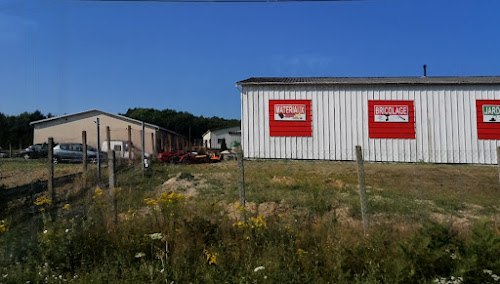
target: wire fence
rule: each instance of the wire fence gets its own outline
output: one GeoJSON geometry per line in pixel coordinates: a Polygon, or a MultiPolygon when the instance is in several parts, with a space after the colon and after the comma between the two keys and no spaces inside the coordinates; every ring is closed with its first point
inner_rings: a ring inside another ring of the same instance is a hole
{"type": "MultiPolygon", "coordinates": [[[[312,212],[340,222],[362,225],[365,218],[372,224],[378,225],[400,223],[399,228],[404,228],[423,220],[445,221],[454,223],[460,229],[467,229],[474,220],[499,218],[499,167],[492,165],[413,163],[363,162],[366,198],[365,210],[360,199],[359,167],[355,161],[245,160],[243,165],[233,161],[223,161],[224,166],[206,165],[213,168],[204,174],[206,179],[229,171],[229,176],[224,178],[224,185],[215,182],[210,188],[215,191],[225,186],[234,198],[255,214],[277,214],[281,212],[292,212],[303,215],[303,211],[312,212]],[[270,212],[258,208],[264,203],[273,208],[270,212]]],[[[101,188],[128,187],[152,178],[169,178],[164,171],[154,170],[162,166],[154,156],[144,160],[138,154],[130,158],[116,153],[115,168],[110,171],[109,158],[101,164],[100,175],[98,165],[89,163],[84,171],[83,160],[67,163],[53,164],[45,157],[30,159],[18,157],[0,159],[0,199],[2,215],[10,214],[13,210],[22,209],[24,204],[32,204],[36,198],[48,192],[49,168],[54,167],[54,185],[57,198],[54,202],[60,207],[70,200],[89,194],[89,189],[101,188]],[[114,185],[110,185],[110,175],[114,175],[114,185]]],[[[180,164],[181,171],[192,171],[196,169],[180,164]]]]}

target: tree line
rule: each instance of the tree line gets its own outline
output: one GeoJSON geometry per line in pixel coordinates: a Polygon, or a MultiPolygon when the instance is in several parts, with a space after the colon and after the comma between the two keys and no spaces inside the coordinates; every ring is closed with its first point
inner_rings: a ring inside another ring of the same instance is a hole
{"type": "Polygon", "coordinates": [[[236,126],[240,126],[240,120],[236,119],[226,119],[215,116],[212,117],[196,116],[188,112],[180,111],[169,109],[159,110],[151,108],[131,108],[133,109],[128,109],[126,113],[122,115],[149,123],[154,124],[181,134],[188,137],[191,129],[191,137],[194,139],[201,139],[203,134],[208,130],[211,130],[236,126]]]}
{"type": "MultiPolygon", "coordinates": [[[[157,125],[176,132],[188,137],[191,128],[191,137],[194,139],[201,139],[202,135],[208,130],[236,126],[240,126],[240,120],[234,119],[226,119],[214,116],[212,117],[196,116],[188,112],[178,111],[170,109],[158,110],[149,108],[135,108],[128,109],[126,113],[122,115],[149,123],[157,125]]],[[[25,148],[33,143],[33,130],[29,124],[32,122],[54,116],[49,113],[47,116],[37,110],[33,112],[24,112],[18,115],[6,115],[0,112],[0,146],[4,149],[8,149],[10,144],[14,150],[20,147],[25,148]]]]}
{"type": "Polygon", "coordinates": [[[29,124],[30,122],[39,120],[47,118],[52,116],[50,113],[46,116],[37,110],[33,112],[24,112],[18,115],[13,115],[11,116],[0,113],[0,146],[4,149],[8,149],[11,144],[13,149],[18,149],[20,146],[24,148],[32,144],[33,140],[33,130],[29,124]]]}

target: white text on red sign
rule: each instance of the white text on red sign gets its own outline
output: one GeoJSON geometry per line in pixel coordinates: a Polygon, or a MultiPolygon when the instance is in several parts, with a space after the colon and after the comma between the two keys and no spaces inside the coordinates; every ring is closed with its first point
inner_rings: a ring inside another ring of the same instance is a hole
{"type": "Polygon", "coordinates": [[[297,121],[297,120],[301,121],[305,121],[306,119],[306,105],[304,104],[278,104],[274,105],[274,119],[275,121],[284,120],[297,121]]]}
{"type": "Polygon", "coordinates": [[[409,109],[407,105],[374,105],[374,118],[376,122],[409,122],[409,109]]]}

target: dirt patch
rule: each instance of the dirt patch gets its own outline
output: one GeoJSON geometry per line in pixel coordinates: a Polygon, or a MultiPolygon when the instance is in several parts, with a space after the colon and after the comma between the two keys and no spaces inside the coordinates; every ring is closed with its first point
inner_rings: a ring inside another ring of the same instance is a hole
{"type": "Polygon", "coordinates": [[[289,214],[291,209],[288,206],[281,203],[272,202],[268,202],[257,204],[253,202],[246,202],[244,210],[239,204],[239,202],[226,204],[223,200],[222,202],[220,202],[221,207],[226,209],[226,213],[230,219],[237,220],[240,218],[242,212],[245,211],[253,215],[262,216],[264,217],[279,216],[286,214],[289,214]]]}
{"type": "Polygon", "coordinates": [[[287,186],[291,186],[295,184],[296,182],[294,178],[293,177],[285,176],[277,177],[279,176],[273,176],[273,177],[270,182],[273,184],[277,185],[278,184],[282,184],[287,186]]]}
{"type": "Polygon", "coordinates": [[[201,175],[194,175],[187,173],[178,173],[177,175],[169,179],[160,186],[159,191],[162,192],[175,192],[184,194],[187,197],[194,197],[198,195],[198,188],[205,185],[206,181],[199,176],[201,175]]]}

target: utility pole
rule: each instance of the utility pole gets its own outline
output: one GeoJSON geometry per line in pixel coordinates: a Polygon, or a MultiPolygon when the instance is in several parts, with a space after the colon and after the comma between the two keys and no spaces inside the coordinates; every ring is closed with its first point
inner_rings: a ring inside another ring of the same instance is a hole
{"type": "Polygon", "coordinates": [[[144,178],[145,164],[145,127],[144,122],[142,122],[142,126],[141,141],[142,157],[141,155],[142,171],[142,175],[144,178]]]}
{"type": "Polygon", "coordinates": [[[100,152],[101,149],[100,144],[100,123],[99,118],[96,119],[97,129],[97,159],[98,177],[98,181],[100,184],[101,180],[101,169],[100,152]]]}

